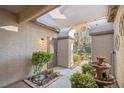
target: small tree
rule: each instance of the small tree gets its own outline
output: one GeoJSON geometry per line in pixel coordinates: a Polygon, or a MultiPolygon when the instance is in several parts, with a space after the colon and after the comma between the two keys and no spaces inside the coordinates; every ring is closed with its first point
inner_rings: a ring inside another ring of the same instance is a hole
{"type": "Polygon", "coordinates": [[[49,62],[52,57],[52,54],[51,54],[47,52],[39,51],[35,51],[37,52],[33,52],[32,57],[32,62],[35,76],[36,75],[37,75],[41,73],[41,70],[43,66],[49,62]]]}

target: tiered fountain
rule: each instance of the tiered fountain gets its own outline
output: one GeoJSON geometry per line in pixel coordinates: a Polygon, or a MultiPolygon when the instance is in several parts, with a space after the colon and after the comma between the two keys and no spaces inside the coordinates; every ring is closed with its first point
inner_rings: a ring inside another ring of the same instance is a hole
{"type": "Polygon", "coordinates": [[[115,84],[115,80],[113,76],[112,75],[111,73],[110,75],[110,71],[111,65],[103,60],[105,60],[105,58],[97,57],[97,62],[90,62],[90,65],[94,67],[96,70],[94,76],[94,77],[96,81],[100,88],[101,87],[106,87],[104,86],[112,85],[114,82],[115,84]]]}

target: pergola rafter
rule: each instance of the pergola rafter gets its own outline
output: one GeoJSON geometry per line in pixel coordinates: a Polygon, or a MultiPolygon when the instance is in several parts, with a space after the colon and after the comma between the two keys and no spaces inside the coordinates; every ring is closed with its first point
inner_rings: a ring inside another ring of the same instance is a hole
{"type": "Polygon", "coordinates": [[[119,6],[120,5],[109,5],[108,7],[108,11],[107,15],[108,19],[107,17],[108,22],[114,22],[115,17],[117,13],[119,6]]]}

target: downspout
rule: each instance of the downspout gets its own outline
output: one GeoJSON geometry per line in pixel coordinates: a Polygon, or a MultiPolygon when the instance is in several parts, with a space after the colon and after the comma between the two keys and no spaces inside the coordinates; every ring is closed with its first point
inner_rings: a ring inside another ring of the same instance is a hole
{"type": "Polygon", "coordinates": [[[113,50],[111,53],[111,60],[112,70],[111,68],[112,72],[112,76],[113,74],[115,79],[116,79],[116,72],[115,74],[116,70],[115,65],[115,60],[116,52],[113,50]]]}

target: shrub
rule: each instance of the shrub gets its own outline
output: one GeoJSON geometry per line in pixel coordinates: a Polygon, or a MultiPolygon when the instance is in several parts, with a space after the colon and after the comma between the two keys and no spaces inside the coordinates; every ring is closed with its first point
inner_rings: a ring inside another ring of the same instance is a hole
{"type": "Polygon", "coordinates": [[[71,87],[74,88],[97,88],[98,87],[95,81],[92,76],[87,74],[82,74],[81,72],[77,72],[73,74],[70,79],[71,81],[71,87]]]}
{"type": "Polygon", "coordinates": [[[49,62],[52,57],[52,54],[48,53],[49,52],[35,51],[37,52],[33,52],[32,57],[32,62],[34,70],[34,74],[39,75],[37,74],[41,73],[41,70],[43,66],[49,62]]]}
{"type": "Polygon", "coordinates": [[[53,69],[49,69],[47,73],[50,74],[54,73],[54,70],[53,69]]]}
{"type": "Polygon", "coordinates": [[[82,73],[87,74],[88,74],[93,71],[93,67],[92,66],[88,64],[84,64],[83,66],[82,64],[82,73]]]}
{"type": "Polygon", "coordinates": [[[80,54],[80,60],[84,60],[84,54],[80,54]]]}
{"type": "Polygon", "coordinates": [[[76,53],[73,54],[73,59],[74,63],[81,61],[80,60],[80,55],[79,55],[76,53]]]}

